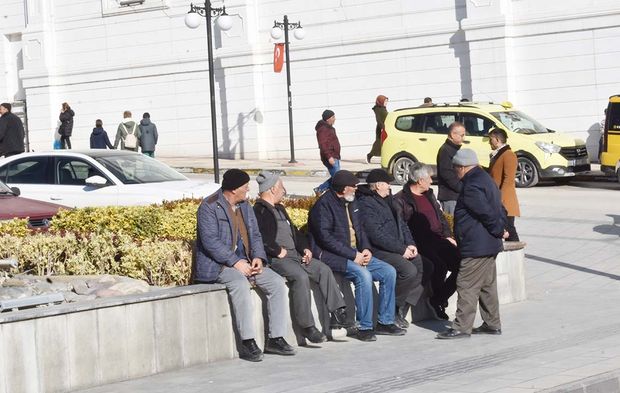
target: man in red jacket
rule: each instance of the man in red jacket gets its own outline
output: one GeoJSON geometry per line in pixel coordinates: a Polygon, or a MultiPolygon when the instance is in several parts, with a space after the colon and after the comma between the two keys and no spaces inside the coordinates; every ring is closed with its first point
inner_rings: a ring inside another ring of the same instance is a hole
{"type": "Polygon", "coordinates": [[[323,112],[321,120],[315,125],[316,134],[319,147],[321,160],[328,170],[330,175],[330,179],[329,179],[314,189],[315,195],[320,195],[329,188],[331,184],[331,177],[340,170],[340,144],[334,127],[333,126],[336,120],[334,112],[328,109],[323,112]]]}

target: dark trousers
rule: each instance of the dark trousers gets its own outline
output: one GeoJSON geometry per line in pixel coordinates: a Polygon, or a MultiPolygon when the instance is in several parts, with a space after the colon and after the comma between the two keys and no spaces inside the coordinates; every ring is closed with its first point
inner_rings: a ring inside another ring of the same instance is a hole
{"type": "Polygon", "coordinates": [[[463,258],[461,264],[457,280],[457,290],[458,294],[457,309],[454,322],[452,327],[466,333],[471,333],[476,314],[477,304],[480,303],[480,313],[483,320],[491,329],[501,329],[499,309],[499,303],[497,289],[495,256],[486,256],[488,257],[470,258],[463,258]]]}
{"type": "Polygon", "coordinates": [[[323,296],[326,300],[326,305],[329,311],[332,312],[341,307],[345,307],[345,303],[337,283],[330,268],[321,261],[314,259],[308,264],[301,264],[301,257],[295,256],[287,257],[281,259],[275,258],[271,260],[271,268],[279,274],[287,279],[290,288],[289,295],[292,305],[293,316],[298,325],[302,328],[310,327],[315,325],[311,310],[311,303],[310,280],[318,284],[320,290],[323,296]]]}
{"type": "Polygon", "coordinates": [[[431,279],[431,286],[433,293],[431,300],[434,304],[442,305],[446,304],[449,298],[453,295],[456,290],[456,284],[461,257],[457,247],[445,239],[438,236],[435,236],[418,242],[420,251],[425,258],[432,261],[434,269],[431,279]],[[448,271],[451,274],[446,278],[448,271]]]}
{"type": "Polygon", "coordinates": [[[70,137],[68,136],[64,136],[64,135],[60,137],[61,144],[61,148],[64,149],[71,149],[71,144],[70,137]]]}
{"type": "Polygon", "coordinates": [[[423,292],[422,280],[423,274],[423,263],[420,254],[411,260],[407,260],[401,255],[394,253],[379,250],[375,250],[373,256],[389,264],[395,268],[397,274],[395,292],[395,302],[397,307],[403,307],[407,304],[415,305],[423,292]]]}
{"type": "Polygon", "coordinates": [[[507,216],[506,227],[506,229],[509,234],[509,237],[505,240],[510,241],[518,241],[520,240],[514,224],[515,220],[515,216],[507,216]]]}

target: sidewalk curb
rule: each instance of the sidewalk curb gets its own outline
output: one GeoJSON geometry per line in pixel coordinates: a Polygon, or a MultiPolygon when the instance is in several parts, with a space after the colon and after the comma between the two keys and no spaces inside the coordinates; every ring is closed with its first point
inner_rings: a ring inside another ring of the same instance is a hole
{"type": "MultiPolygon", "coordinates": [[[[308,169],[290,168],[292,169],[272,168],[239,168],[241,169],[250,175],[254,176],[258,175],[261,171],[265,170],[278,173],[280,176],[303,177],[324,177],[328,176],[327,170],[308,169]]],[[[192,174],[214,174],[214,168],[178,166],[173,166],[171,167],[181,173],[192,174]]],[[[224,168],[219,171],[221,176],[228,168],[224,168]]]]}

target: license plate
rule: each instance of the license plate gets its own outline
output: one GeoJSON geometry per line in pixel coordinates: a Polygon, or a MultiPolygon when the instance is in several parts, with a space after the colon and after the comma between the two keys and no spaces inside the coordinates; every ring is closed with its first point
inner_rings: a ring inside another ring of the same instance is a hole
{"type": "Polygon", "coordinates": [[[584,165],[588,163],[588,159],[586,158],[580,158],[582,159],[572,160],[568,160],[568,161],[567,165],[572,167],[577,166],[584,165]]]}

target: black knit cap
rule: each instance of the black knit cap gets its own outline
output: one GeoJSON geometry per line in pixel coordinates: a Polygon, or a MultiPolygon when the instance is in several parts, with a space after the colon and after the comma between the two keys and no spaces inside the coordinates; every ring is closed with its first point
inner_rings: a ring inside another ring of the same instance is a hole
{"type": "Polygon", "coordinates": [[[328,109],[322,113],[322,118],[325,122],[326,121],[330,118],[336,114],[332,111],[328,109]]]}
{"type": "Polygon", "coordinates": [[[383,182],[390,183],[394,180],[394,178],[384,170],[380,168],[377,168],[370,171],[366,179],[366,182],[369,183],[383,182]]]}
{"type": "Polygon", "coordinates": [[[342,192],[346,186],[351,186],[351,187],[355,186],[359,183],[359,179],[355,175],[349,171],[345,170],[340,170],[334,174],[334,175],[331,179],[331,187],[334,191],[338,192],[342,192]]]}
{"type": "Polygon", "coordinates": [[[239,169],[234,168],[228,170],[224,173],[221,185],[222,190],[227,190],[229,191],[234,190],[242,186],[250,181],[250,176],[245,172],[239,169]]]}

